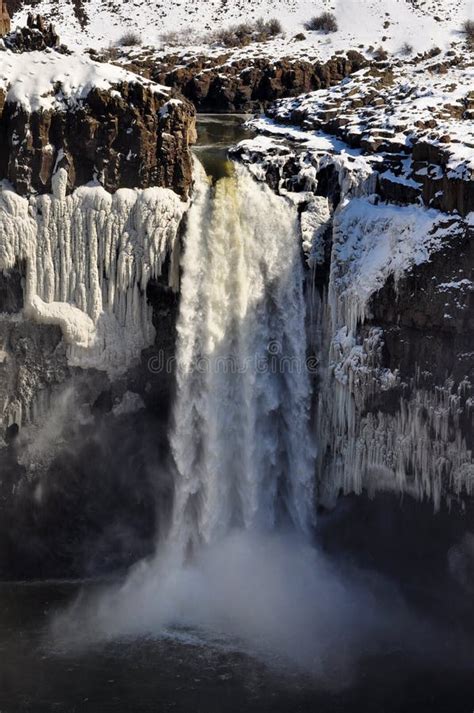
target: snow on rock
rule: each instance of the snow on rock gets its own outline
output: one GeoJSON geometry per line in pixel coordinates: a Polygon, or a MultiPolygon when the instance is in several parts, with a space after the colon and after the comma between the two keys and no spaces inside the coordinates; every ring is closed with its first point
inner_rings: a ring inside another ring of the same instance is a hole
{"type": "Polygon", "coordinates": [[[60,325],[68,347],[68,360],[71,365],[105,370],[112,375],[123,372],[139,357],[141,350],[153,342],[154,336],[150,307],[147,302],[146,289],[149,279],[160,276],[165,259],[176,260],[174,249],[178,227],[186,206],[174,192],[164,188],[134,189],[121,189],[112,195],[98,185],[81,187],[67,197],[60,188],[64,183],[64,175],[59,171],[55,186],[55,195],[41,195],[28,200],[17,195],[5,182],[0,190],[0,270],[12,269],[19,261],[26,261],[25,315],[40,322],[60,325]]]}
{"type": "Polygon", "coordinates": [[[174,106],[181,104],[181,100],[173,98],[164,104],[160,110],[160,115],[163,119],[164,118],[168,117],[170,110],[171,107],[174,106]]]}
{"type": "Polygon", "coordinates": [[[53,50],[36,51],[17,54],[9,51],[0,51],[0,89],[6,94],[6,102],[16,103],[29,112],[44,110],[68,110],[77,108],[93,89],[118,91],[122,83],[139,83],[164,96],[169,93],[170,89],[153,83],[114,65],[96,62],[85,55],[74,53],[69,55],[61,54],[53,50]]]}
{"type": "Polygon", "coordinates": [[[332,293],[334,326],[346,325],[353,333],[366,316],[370,297],[385,284],[390,275],[397,281],[410,267],[428,261],[432,253],[442,247],[447,237],[456,231],[458,221],[450,221],[446,225],[446,217],[435,210],[416,206],[397,206],[386,204],[374,205],[370,197],[362,198],[353,198],[337,211],[334,218],[332,267],[330,289],[332,293]]]}
{"type": "Polygon", "coordinates": [[[378,327],[361,328],[362,323],[370,316],[371,301],[392,276],[396,284],[410,269],[427,262],[465,227],[464,220],[419,205],[403,206],[377,203],[373,195],[343,199],[333,218],[333,243],[327,296],[319,307],[321,326],[314,332],[324,334],[319,346],[322,352],[322,384],[319,392],[318,433],[321,452],[332,454],[330,464],[325,471],[320,463],[321,497],[333,500],[339,490],[360,493],[362,489],[407,492],[418,498],[431,498],[437,510],[446,493],[472,493],[474,488],[474,465],[472,455],[459,425],[454,431],[456,438],[452,438],[451,424],[459,424],[465,405],[465,390],[469,383],[456,385],[450,380],[432,390],[416,386],[410,395],[404,397],[399,373],[383,366],[384,332],[378,327]],[[386,410],[370,407],[371,399],[392,391],[396,408],[386,410]]]}
{"type": "MultiPolygon", "coordinates": [[[[318,439],[318,501],[331,507],[339,493],[385,490],[431,499],[437,509],[443,497],[474,492],[474,465],[472,449],[466,439],[463,423],[469,419],[469,380],[419,383],[420,367],[415,363],[413,377],[400,376],[396,354],[387,361],[386,332],[373,322],[373,313],[378,297],[393,278],[396,295],[400,283],[412,271],[435,260],[451,244],[456,245],[472,220],[474,213],[464,218],[422,205],[421,197],[407,205],[384,202],[378,194],[382,159],[378,153],[367,154],[330,135],[260,119],[252,123],[267,134],[241,143],[234,151],[250,167],[255,178],[269,180],[279,193],[299,204],[302,241],[311,271],[311,287],[308,291],[311,347],[319,366],[318,407],[315,431],[318,439]]],[[[473,289],[468,274],[438,282],[437,291],[459,293],[473,289]]],[[[409,169],[412,161],[403,156],[402,167],[409,169]]]]}
{"type": "Polygon", "coordinates": [[[319,395],[318,426],[319,444],[323,453],[332,452],[331,462],[326,471],[320,470],[321,486],[329,502],[339,490],[360,493],[362,489],[407,492],[418,498],[431,498],[437,510],[445,493],[473,492],[474,485],[474,467],[472,455],[459,427],[454,442],[450,434],[450,424],[459,422],[464,406],[464,386],[448,382],[432,391],[416,387],[408,398],[393,396],[398,408],[386,411],[368,406],[372,397],[391,391],[395,394],[400,386],[400,374],[383,367],[384,332],[376,326],[361,331],[361,326],[370,315],[371,301],[391,276],[396,284],[410,269],[427,262],[466,226],[463,220],[420,205],[399,206],[381,203],[372,195],[347,198],[343,194],[341,203],[333,216],[332,249],[329,282],[323,303],[312,312],[318,312],[321,323],[315,334],[324,334],[318,348],[322,350],[323,377],[319,395]]]}
{"type": "Polygon", "coordinates": [[[309,147],[313,140],[315,149],[323,137],[332,134],[333,150],[341,150],[342,141],[363,153],[379,160],[386,158],[385,171],[380,174],[384,182],[419,191],[425,201],[449,211],[468,212],[474,200],[471,186],[474,174],[474,133],[472,120],[474,104],[472,89],[474,85],[474,68],[468,52],[463,55],[450,51],[444,54],[436,49],[426,57],[418,56],[406,62],[389,60],[383,67],[362,69],[332,88],[277,101],[270,111],[272,119],[260,120],[254,124],[257,129],[271,135],[282,134],[309,147]],[[462,185],[448,187],[447,181],[462,181],[462,185]],[[297,123],[298,127],[283,125],[297,123]]]}

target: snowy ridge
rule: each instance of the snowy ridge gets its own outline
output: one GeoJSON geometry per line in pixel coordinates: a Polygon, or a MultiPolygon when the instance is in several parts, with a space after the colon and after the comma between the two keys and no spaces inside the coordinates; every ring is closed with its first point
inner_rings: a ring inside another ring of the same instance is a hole
{"type": "MultiPolygon", "coordinates": [[[[325,53],[357,46],[362,43],[379,45],[385,36],[384,47],[396,52],[406,40],[420,49],[427,49],[435,44],[442,46],[459,38],[459,30],[463,20],[472,12],[472,3],[468,0],[367,0],[320,0],[313,2],[306,0],[191,0],[184,2],[173,0],[116,0],[112,3],[104,3],[100,0],[84,0],[78,3],[71,0],[40,0],[33,9],[55,23],[63,40],[70,46],[91,46],[103,48],[117,41],[128,29],[140,32],[144,45],[162,46],[161,36],[163,32],[182,30],[192,34],[213,30],[217,27],[259,18],[277,17],[281,22],[288,38],[269,43],[269,55],[274,57],[293,53],[291,48],[308,53],[312,49],[325,53]],[[302,31],[304,22],[326,9],[336,14],[340,30],[333,36],[322,36],[318,33],[309,33],[308,41],[300,46],[292,41],[294,34],[302,31]],[[78,4],[82,12],[77,12],[78,4]]],[[[14,15],[13,24],[23,24],[31,5],[25,5],[22,10],[14,15]]]]}
{"type": "Polygon", "coordinates": [[[6,102],[19,103],[27,112],[43,110],[70,110],[75,108],[85,99],[92,89],[119,91],[122,83],[139,83],[164,96],[168,95],[170,90],[141,78],[121,68],[108,64],[93,61],[88,56],[75,53],[68,55],[61,54],[53,50],[36,51],[17,54],[9,51],[0,51],[0,88],[6,95],[6,102]]]}

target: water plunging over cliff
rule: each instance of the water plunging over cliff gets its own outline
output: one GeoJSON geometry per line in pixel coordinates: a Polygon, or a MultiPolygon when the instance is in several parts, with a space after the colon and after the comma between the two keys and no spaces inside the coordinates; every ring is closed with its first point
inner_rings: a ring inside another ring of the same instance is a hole
{"type": "Polygon", "coordinates": [[[178,471],[172,537],[210,542],[227,533],[232,526],[270,529],[286,519],[301,531],[309,530],[313,508],[314,455],[309,430],[310,382],[306,366],[305,309],[303,290],[303,272],[296,210],[264,184],[257,184],[244,167],[234,166],[233,174],[211,187],[201,167],[197,163],[195,197],[188,219],[178,330],[178,390],[171,444],[178,471]]]}
{"type": "Polygon", "coordinates": [[[392,648],[423,655],[434,647],[431,629],[406,607],[395,590],[376,576],[343,566],[324,555],[307,535],[311,528],[314,503],[315,456],[310,423],[311,382],[306,355],[304,276],[300,250],[301,240],[297,211],[285,198],[275,195],[264,182],[256,182],[244,166],[235,165],[231,174],[211,185],[200,165],[196,163],[194,199],[187,218],[182,265],[181,297],[177,346],[177,391],[170,440],[175,469],[175,494],[170,530],[158,544],[154,558],[140,562],[121,585],[78,598],[69,610],[55,619],[52,632],[59,642],[85,642],[141,635],[170,638],[191,645],[245,652],[279,666],[296,665],[330,687],[349,685],[360,658],[380,655],[392,648]]]}

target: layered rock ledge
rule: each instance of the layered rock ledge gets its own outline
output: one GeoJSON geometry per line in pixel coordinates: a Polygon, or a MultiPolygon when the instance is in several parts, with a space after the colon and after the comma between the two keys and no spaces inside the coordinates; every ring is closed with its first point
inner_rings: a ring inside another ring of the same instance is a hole
{"type": "Polygon", "coordinates": [[[474,135],[472,128],[474,97],[472,86],[474,75],[472,52],[462,56],[450,51],[442,55],[439,49],[405,62],[382,62],[354,74],[350,79],[327,91],[306,94],[294,100],[289,99],[278,102],[268,109],[268,116],[279,123],[300,127],[307,134],[320,131],[339,138],[351,149],[370,158],[378,174],[378,191],[385,200],[397,203],[415,203],[421,200],[426,204],[446,212],[458,211],[463,216],[474,210],[474,135]]]}
{"type": "Polygon", "coordinates": [[[155,84],[116,67],[97,63],[82,55],[62,54],[53,49],[18,53],[11,50],[0,51],[1,78],[0,83],[0,133],[2,145],[0,164],[0,177],[8,180],[21,195],[52,192],[52,175],[59,168],[66,168],[68,175],[68,191],[92,181],[97,181],[108,191],[113,192],[120,188],[168,187],[186,198],[191,182],[191,160],[189,146],[195,137],[194,109],[190,103],[167,88],[155,84]]]}
{"type": "Polygon", "coordinates": [[[366,60],[359,52],[351,50],[344,54],[335,55],[326,61],[316,60],[311,61],[293,57],[284,57],[274,60],[264,56],[236,56],[231,52],[225,52],[187,57],[179,53],[162,55],[144,50],[141,54],[117,56],[114,61],[159,83],[177,90],[191,101],[200,112],[217,113],[250,113],[262,111],[277,99],[284,97],[295,97],[304,92],[329,88],[368,64],[366,60]]]}

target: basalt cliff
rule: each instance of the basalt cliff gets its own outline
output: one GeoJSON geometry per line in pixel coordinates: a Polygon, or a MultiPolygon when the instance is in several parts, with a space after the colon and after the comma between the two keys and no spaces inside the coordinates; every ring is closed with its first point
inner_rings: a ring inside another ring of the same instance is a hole
{"type": "MultiPolygon", "coordinates": [[[[195,107],[173,91],[116,68],[94,62],[61,46],[54,30],[40,18],[30,18],[27,28],[6,36],[0,55],[3,76],[0,88],[1,187],[0,200],[0,382],[1,466],[0,505],[2,512],[0,544],[2,576],[35,577],[72,574],[119,565],[141,555],[151,546],[156,515],[151,483],[143,464],[144,443],[151,438],[150,418],[140,426],[146,401],[158,423],[165,418],[173,382],[170,374],[156,375],[146,367],[155,350],[173,350],[180,226],[189,198],[192,180],[191,144],[195,141],[195,107]],[[117,427],[124,450],[120,456],[112,434],[117,427]],[[107,461],[115,463],[108,478],[100,475],[107,461]],[[94,551],[99,541],[105,545],[85,561],[88,546],[94,551]],[[134,515],[123,510],[133,500],[134,515]],[[133,463],[126,461],[131,450],[136,451],[133,463]]],[[[158,452],[160,439],[157,426],[152,437],[158,452]]]]}
{"type": "Polygon", "coordinates": [[[309,268],[310,314],[314,354],[320,364],[317,391],[318,479],[321,503],[333,501],[339,492],[391,490],[433,500],[437,509],[445,498],[469,498],[474,483],[472,385],[474,365],[473,276],[473,229],[474,189],[472,155],[472,59],[449,52],[444,56],[437,50],[404,62],[378,62],[358,72],[335,88],[277,102],[255,126],[265,135],[236,147],[236,154],[250,166],[255,176],[295,202],[300,212],[303,242],[309,268]]]}

